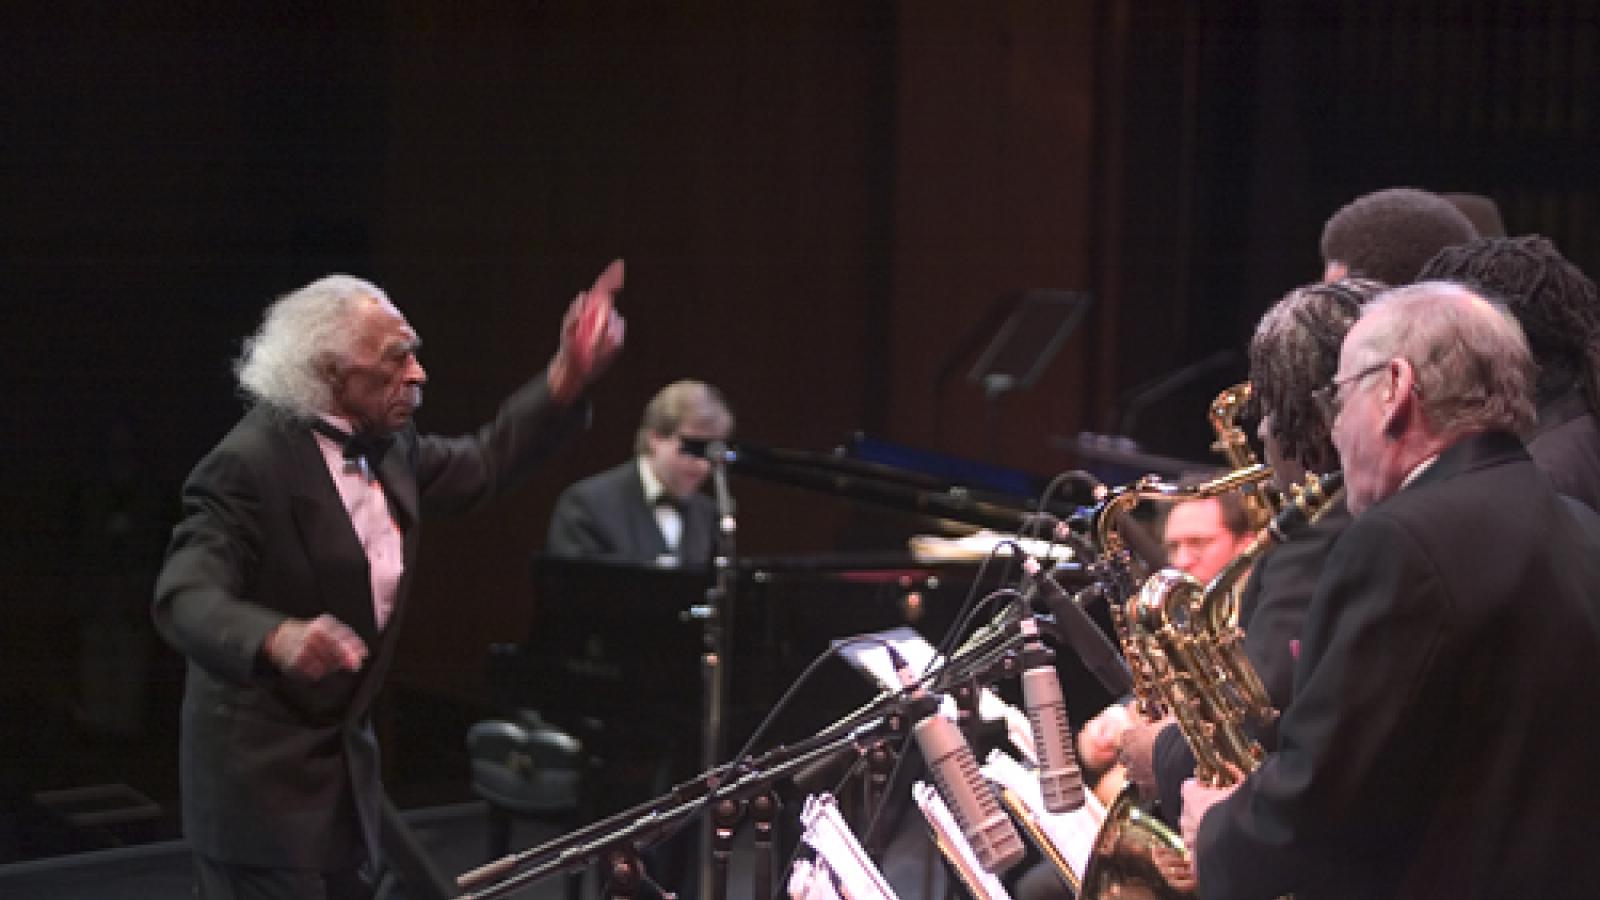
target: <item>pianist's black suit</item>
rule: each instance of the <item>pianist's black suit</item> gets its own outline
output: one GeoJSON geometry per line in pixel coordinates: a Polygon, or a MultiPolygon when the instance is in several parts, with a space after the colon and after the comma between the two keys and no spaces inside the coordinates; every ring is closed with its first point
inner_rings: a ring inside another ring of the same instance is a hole
{"type": "MultiPolygon", "coordinates": [[[[651,563],[668,550],[653,510],[646,502],[636,458],[579,482],[564,490],[552,515],[547,538],[547,554],[558,557],[651,563]]],[[[715,541],[716,516],[715,505],[707,496],[696,494],[689,497],[682,507],[683,529],[677,556],[684,566],[708,565],[711,559],[715,541]]]]}

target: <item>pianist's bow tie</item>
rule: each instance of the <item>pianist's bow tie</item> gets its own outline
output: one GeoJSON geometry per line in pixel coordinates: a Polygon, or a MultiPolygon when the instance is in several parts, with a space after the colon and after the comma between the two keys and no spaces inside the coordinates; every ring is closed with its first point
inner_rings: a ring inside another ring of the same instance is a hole
{"type": "Polygon", "coordinates": [[[370,469],[376,469],[394,442],[393,436],[378,436],[367,433],[350,434],[323,420],[317,419],[310,424],[313,429],[341,446],[345,460],[353,461],[364,457],[370,469]]]}
{"type": "Polygon", "coordinates": [[[654,503],[655,507],[673,509],[681,515],[685,512],[686,505],[685,501],[676,497],[665,491],[655,497],[654,503]]]}

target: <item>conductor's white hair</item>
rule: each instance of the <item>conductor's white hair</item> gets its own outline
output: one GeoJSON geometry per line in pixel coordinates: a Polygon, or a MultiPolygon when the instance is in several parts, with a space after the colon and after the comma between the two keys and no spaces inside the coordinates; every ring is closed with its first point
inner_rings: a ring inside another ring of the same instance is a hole
{"type": "Polygon", "coordinates": [[[357,310],[367,299],[388,300],[383,291],[368,281],[345,275],[329,275],[279,298],[266,309],[260,328],[243,342],[242,353],[233,366],[240,389],[253,402],[266,404],[285,414],[300,418],[312,418],[332,408],[332,392],[328,374],[330,364],[348,360],[352,354],[357,310]]]}

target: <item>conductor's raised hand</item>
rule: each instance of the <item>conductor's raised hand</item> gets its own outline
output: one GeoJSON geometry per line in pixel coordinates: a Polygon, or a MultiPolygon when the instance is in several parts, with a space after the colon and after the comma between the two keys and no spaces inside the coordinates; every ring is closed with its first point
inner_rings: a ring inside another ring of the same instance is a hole
{"type": "Polygon", "coordinates": [[[267,636],[262,650],[274,666],[285,675],[315,682],[339,670],[358,671],[365,660],[368,650],[363,640],[346,625],[333,616],[325,614],[312,620],[286,619],[267,636]]]}
{"type": "Polygon", "coordinates": [[[624,263],[619,259],[613,261],[599,276],[591,288],[574,299],[563,319],[560,346],[549,370],[550,389],[555,398],[563,402],[571,400],[605,371],[622,347],[625,322],[615,308],[616,295],[623,289],[624,263]]]}

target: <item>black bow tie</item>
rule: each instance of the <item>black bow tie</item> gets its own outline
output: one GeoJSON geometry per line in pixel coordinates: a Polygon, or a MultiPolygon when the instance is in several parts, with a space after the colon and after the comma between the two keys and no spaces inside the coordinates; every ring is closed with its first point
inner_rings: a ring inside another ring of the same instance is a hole
{"type": "Polygon", "coordinates": [[[317,419],[312,421],[311,427],[318,432],[341,446],[344,458],[349,461],[365,458],[370,469],[376,469],[381,463],[384,456],[393,445],[395,438],[391,435],[379,436],[368,433],[350,434],[323,420],[317,419]]]}
{"type": "Polygon", "coordinates": [[[681,515],[685,514],[686,502],[664,491],[655,498],[654,503],[656,507],[673,509],[681,515]]]}

